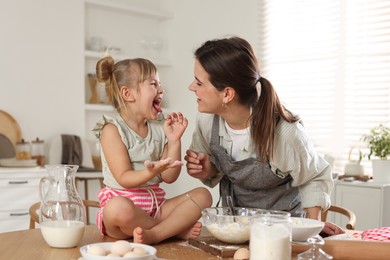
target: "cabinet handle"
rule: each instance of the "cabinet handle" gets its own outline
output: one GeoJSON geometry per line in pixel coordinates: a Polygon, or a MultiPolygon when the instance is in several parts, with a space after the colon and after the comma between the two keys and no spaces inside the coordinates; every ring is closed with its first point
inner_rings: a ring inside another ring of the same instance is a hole
{"type": "Polygon", "coordinates": [[[29,215],[28,211],[27,213],[10,213],[11,218],[12,217],[17,216],[22,216],[29,215]]]}
{"type": "Polygon", "coordinates": [[[28,181],[9,181],[9,184],[28,184],[28,181]]]}

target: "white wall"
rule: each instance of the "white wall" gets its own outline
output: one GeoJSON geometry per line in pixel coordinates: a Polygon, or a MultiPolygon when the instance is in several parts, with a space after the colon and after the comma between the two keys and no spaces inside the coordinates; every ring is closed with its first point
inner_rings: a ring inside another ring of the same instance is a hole
{"type": "MultiPolygon", "coordinates": [[[[0,109],[8,112],[17,120],[21,127],[24,139],[31,140],[38,137],[48,142],[53,136],[65,133],[84,135],[84,79],[83,53],[84,47],[83,2],[79,0],[1,0],[0,5],[0,80],[0,109]]],[[[255,46],[256,34],[256,13],[258,0],[239,1],[235,0],[199,0],[195,1],[171,0],[160,0],[161,8],[174,13],[174,19],[165,23],[164,33],[169,40],[167,44],[174,67],[160,70],[160,77],[166,87],[166,96],[169,107],[182,112],[189,118],[190,123],[183,139],[183,154],[188,147],[194,127],[197,106],[194,94],[188,90],[188,86],[193,79],[193,51],[206,40],[233,34],[244,37],[255,46]]],[[[199,181],[188,176],[184,168],[178,182],[167,187],[168,197],[184,192],[193,187],[201,185],[199,181]]],[[[150,1],[152,6],[157,0],[144,0],[139,3],[150,1]]],[[[213,188],[213,193],[217,199],[218,190],[213,188]]]]}
{"type": "Polygon", "coordinates": [[[81,81],[83,73],[82,61],[83,55],[83,47],[82,5],[80,0],[36,0],[32,1],[26,0],[1,0],[0,5],[0,33],[1,37],[0,44],[0,109],[9,113],[14,117],[21,127],[23,136],[27,141],[38,137],[47,141],[56,134],[63,133],[69,133],[82,134],[84,116],[83,109],[83,97],[78,89],[83,85],[81,81]]]}
{"type": "MultiPolygon", "coordinates": [[[[171,50],[173,50],[174,66],[173,70],[160,75],[162,79],[169,87],[166,92],[169,106],[175,110],[183,112],[189,119],[189,125],[182,140],[183,153],[189,147],[193,130],[195,125],[195,119],[197,111],[196,95],[188,90],[188,86],[194,80],[193,67],[194,60],[193,55],[194,50],[207,40],[222,37],[233,34],[245,38],[255,46],[257,37],[256,19],[257,0],[240,1],[234,0],[215,0],[211,1],[207,0],[188,1],[178,0],[162,0],[163,5],[162,8],[166,8],[175,14],[173,21],[167,23],[166,29],[166,33],[171,40],[169,43],[171,50]]],[[[167,190],[168,195],[172,195],[182,193],[192,187],[202,185],[200,181],[188,176],[184,167],[178,182],[170,186],[167,190]]],[[[214,198],[214,205],[218,198],[218,187],[211,190],[214,198]]]]}

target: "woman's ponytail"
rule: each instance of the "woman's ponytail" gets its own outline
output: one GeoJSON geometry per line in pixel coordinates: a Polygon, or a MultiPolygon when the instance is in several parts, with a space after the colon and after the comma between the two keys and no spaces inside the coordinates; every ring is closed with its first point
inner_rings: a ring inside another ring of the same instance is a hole
{"type": "Polygon", "coordinates": [[[275,131],[277,124],[281,118],[291,123],[299,120],[298,116],[294,115],[282,105],[278,96],[271,83],[266,78],[262,77],[260,79],[260,95],[256,104],[254,105],[251,116],[251,135],[257,151],[259,161],[264,162],[272,161],[274,149],[274,141],[275,131]]]}

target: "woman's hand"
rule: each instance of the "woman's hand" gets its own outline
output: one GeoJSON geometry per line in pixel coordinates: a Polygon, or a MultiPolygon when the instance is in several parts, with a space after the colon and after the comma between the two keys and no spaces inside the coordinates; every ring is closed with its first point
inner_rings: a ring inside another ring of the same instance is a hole
{"type": "MultiPolygon", "coordinates": [[[[325,225],[320,234],[321,235],[325,237],[334,235],[341,234],[345,233],[345,232],[342,228],[335,224],[330,222],[325,222],[325,225]]],[[[313,207],[307,208],[305,210],[306,214],[306,218],[316,219],[317,220],[321,220],[321,207],[317,206],[313,207]]]]}
{"type": "Polygon", "coordinates": [[[344,234],[345,233],[344,229],[343,229],[337,225],[333,223],[329,222],[325,222],[325,225],[321,232],[321,234],[324,234],[326,236],[331,236],[340,234],[344,234]]]}
{"type": "Polygon", "coordinates": [[[179,112],[177,113],[174,113],[174,112],[167,116],[165,123],[164,121],[164,131],[169,141],[179,141],[182,136],[184,132],[188,125],[188,121],[186,117],[184,117],[182,113],[179,112]]]}
{"type": "Polygon", "coordinates": [[[189,175],[195,178],[202,179],[208,178],[213,176],[217,173],[216,172],[215,166],[210,162],[209,157],[207,154],[202,153],[198,153],[191,150],[187,150],[184,159],[185,159],[187,163],[186,162],[187,171],[189,175]]]}

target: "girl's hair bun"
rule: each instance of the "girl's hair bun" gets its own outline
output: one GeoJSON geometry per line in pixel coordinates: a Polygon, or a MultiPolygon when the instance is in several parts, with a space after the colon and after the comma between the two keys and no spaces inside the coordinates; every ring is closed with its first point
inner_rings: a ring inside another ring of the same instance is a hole
{"type": "Polygon", "coordinates": [[[114,63],[114,59],[110,56],[106,56],[98,61],[96,67],[96,76],[99,82],[106,82],[111,80],[114,63]]]}

